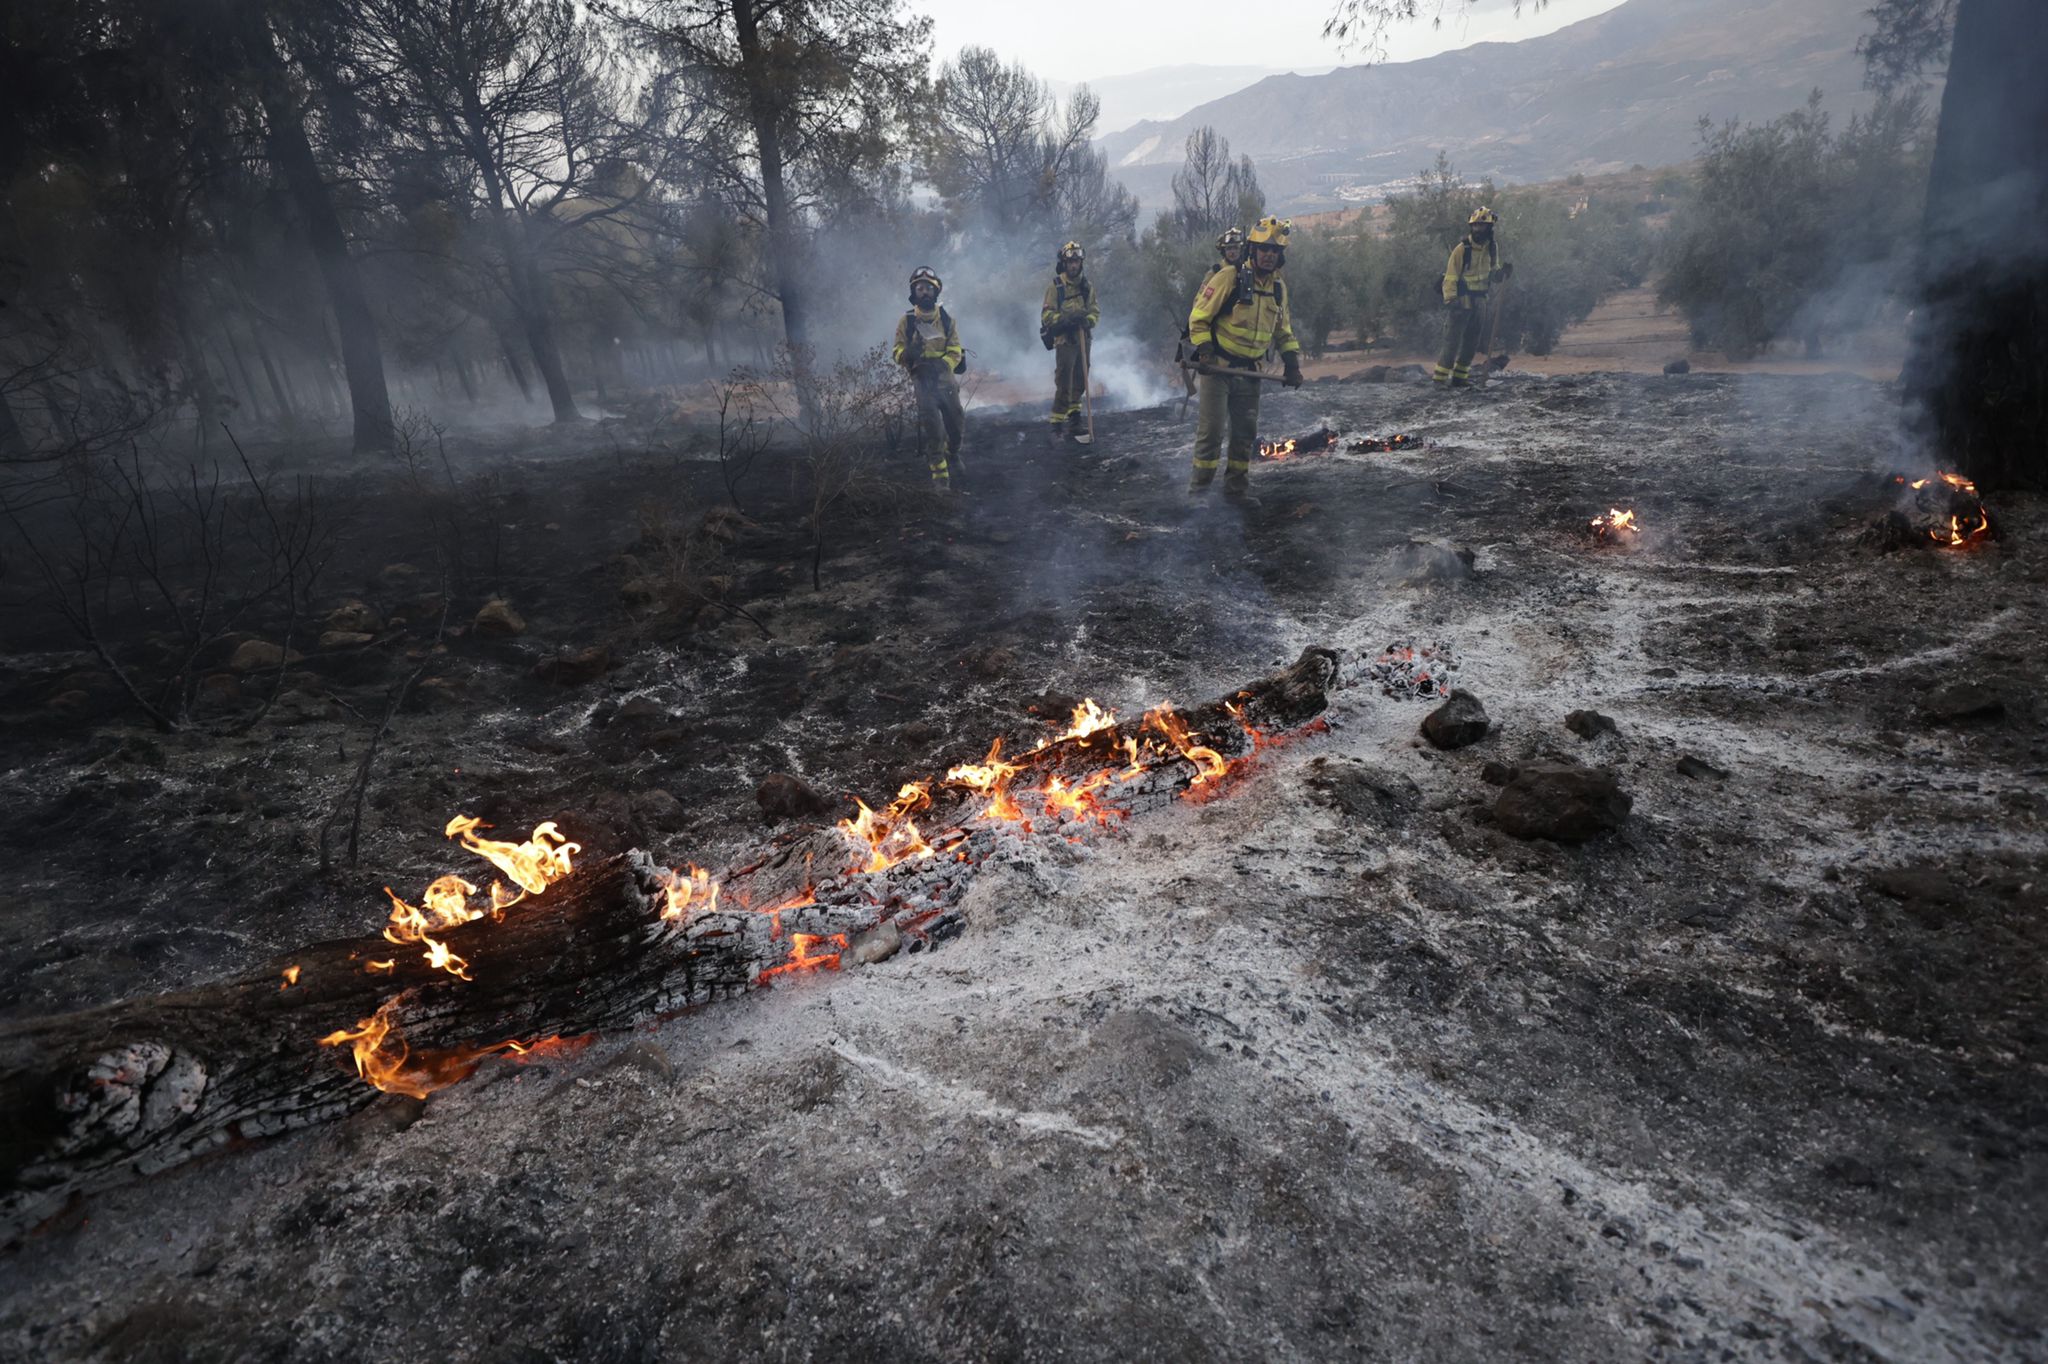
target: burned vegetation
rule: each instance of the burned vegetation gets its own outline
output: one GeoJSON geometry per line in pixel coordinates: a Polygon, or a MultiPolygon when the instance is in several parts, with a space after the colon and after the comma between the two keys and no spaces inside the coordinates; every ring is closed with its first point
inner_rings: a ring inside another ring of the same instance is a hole
{"type": "Polygon", "coordinates": [[[530,438],[520,454],[420,428],[396,461],[286,477],[267,448],[185,479],[108,483],[14,526],[7,553],[8,1001],[0,1032],[8,1280],[0,1340],[26,1358],[435,1358],[476,1352],[510,1311],[531,1358],[1435,1356],[2020,1358],[2041,1339],[2043,925],[2038,500],[2016,495],[1983,516],[1998,537],[1933,535],[1969,492],[1930,469],[1893,481],[1882,390],[1857,380],[1513,376],[1454,406],[1412,383],[1327,383],[1269,404],[1275,428],[1321,435],[1254,469],[1255,504],[1191,506],[1180,490],[1188,430],[1171,407],[1100,415],[1093,451],[1045,450],[1026,415],[975,413],[965,495],[945,502],[893,490],[922,471],[885,433],[823,470],[789,427],[653,416],[530,438]]]}

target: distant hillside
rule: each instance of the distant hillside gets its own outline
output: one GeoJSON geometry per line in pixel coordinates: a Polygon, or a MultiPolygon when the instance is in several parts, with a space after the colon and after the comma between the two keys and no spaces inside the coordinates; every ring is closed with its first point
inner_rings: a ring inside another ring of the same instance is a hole
{"type": "MultiPolygon", "coordinates": [[[[1098,131],[1104,135],[1130,127],[1139,120],[1169,120],[1186,110],[1230,94],[1269,76],[1288,74],[1287,69],[1254,65],[1213,65],[1183,64],[1109,76],[1085,82],[1102,103],[1098,131]]],[[[1050,81],[1055,94],[1064,99],[1070,95],[1078,82],[1050,81]]],[[[1295,71],[1325,73],[1336,64],[1332,62],[1295,71]]]]}
{"type": "Polygon", "coordinates": [[[1233,152],[1253,155],[1273,207],[1288,213],[1327,209],[1377,198],[1446,151],[1466,177],[1524,182],[1686,160],[1696,152],[1699,118],[1761,120],[1793,110],[1817,87],[1837,120],[1869,105],[1854,44],[1868,27],[1870,0],[1632,0],[1603,15],[1524,42],[1481,44],[1410,63],[1341,68],[1319,76],[1276,75],[1165,122],[1148,121],[1100,140],[1119,176],[1151,209],[1165,202],[1188,132],[1209,123],[1230,140],[1233,152]]]}

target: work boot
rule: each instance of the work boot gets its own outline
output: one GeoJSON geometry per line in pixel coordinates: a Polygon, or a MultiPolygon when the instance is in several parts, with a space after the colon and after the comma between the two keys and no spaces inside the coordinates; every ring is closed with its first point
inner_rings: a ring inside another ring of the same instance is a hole
{"type": "Polygon", "coordinates": [[[1213,478],[1206,479],[1198,476],[1192,478],[1187,488],[1187,493],[1191,496],[1198,496],[1206,493],[1213,485],[1213,478]]]}
{"type": "Polygon", "coordinates": [[[1227,480],[1224,484],[1224,496],[1234,505],[1247,510],[1260,507],[1260,500],[1249,491],[1248,480],[1227,480]]]}

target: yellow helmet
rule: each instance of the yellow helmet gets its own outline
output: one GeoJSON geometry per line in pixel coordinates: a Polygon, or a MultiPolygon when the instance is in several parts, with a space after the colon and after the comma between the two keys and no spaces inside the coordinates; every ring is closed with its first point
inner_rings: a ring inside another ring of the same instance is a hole
{"type": "Polygon", "coordinates": [[[1482,206],[1475,209],[1468,220],[1468,226],[1484,225],[1493,226],[1498,224],[1498,216],[1489,208],[1482,206]]]}
{"type": "Polygon", "coordinates": [[[943,282],[936,272],[928,266],[920,266],[910,276],[910,285],[913,290],[920,283],[927,283],[931,285],[935,293],[942,292],[943,288],[943,282]]]}
{"type": "Polygon", "coordinates": [[[1069,241],[1060,247],[1056,259],[1057,266],[1063,266],[1070,261],[1079,261],[1085,259],[1083,247],[1077,241],[1069,241]]]}
{"type": "Polygon", "coordinates": [[[1269,216],[1260,220],[1248,235],[1248,241],[1252,246],[1267,245],[1285,249],[1291,229],[1291,220],[1269,216]]]}

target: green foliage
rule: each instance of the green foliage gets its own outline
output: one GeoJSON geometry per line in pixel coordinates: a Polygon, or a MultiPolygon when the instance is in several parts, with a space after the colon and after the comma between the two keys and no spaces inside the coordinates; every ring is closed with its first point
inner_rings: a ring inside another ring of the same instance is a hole
{"type": "MultiPolygon", "coordinates": [[[[1650,258],[1650,240],[1629,200],[1592,197],[1578,211],[1563,198],[1537,190],[1496,191],[1490,182],[1468,185],[1442,155],[1409,192],[1389,199],[1384,233],[1375,233],[1368,222],[1298,227],[1293,234],[1286,269],[1293,322],[1303,348],[1321,354],[1336,332],[1349,329],[1368,348],[1434,349],[1442,334],[1441,280],[1450,250],[1463,236],[1472,210],[1486,204],[1500,214],[1501,259],[1517,267],[1512,284],[1504,293],[1495,347],[1545,354],[1568,325],[1583,319],[1608,292],[1641,284],[1650,258]]],[[[1160,215],[1140,247],[1145,317],[1170,316],[1182,327],[1195,289],[1216,259],[1212,240],[1186,238],[1171,213],[1160,215]]]]}
{"type": "Polygon", "coordinates": [[[1760,126],[1702,126],[1703,154],[1695,192],[1674,223],[1659,299],[1685,311],[1696,346],[1718,348],[1737,360],[1755,355],[1779,338],[1797,338],[1817,353],[1828,337],[1866,324],[1892,301],[1904,283],[1902,263],[1919,222],[1927,177],[1923,106],[1917,95],[1882,97],[1869,115],[1855,117],[1840,135],[1831,134],[1816,91],[1805,108],[1760,126]]]}

